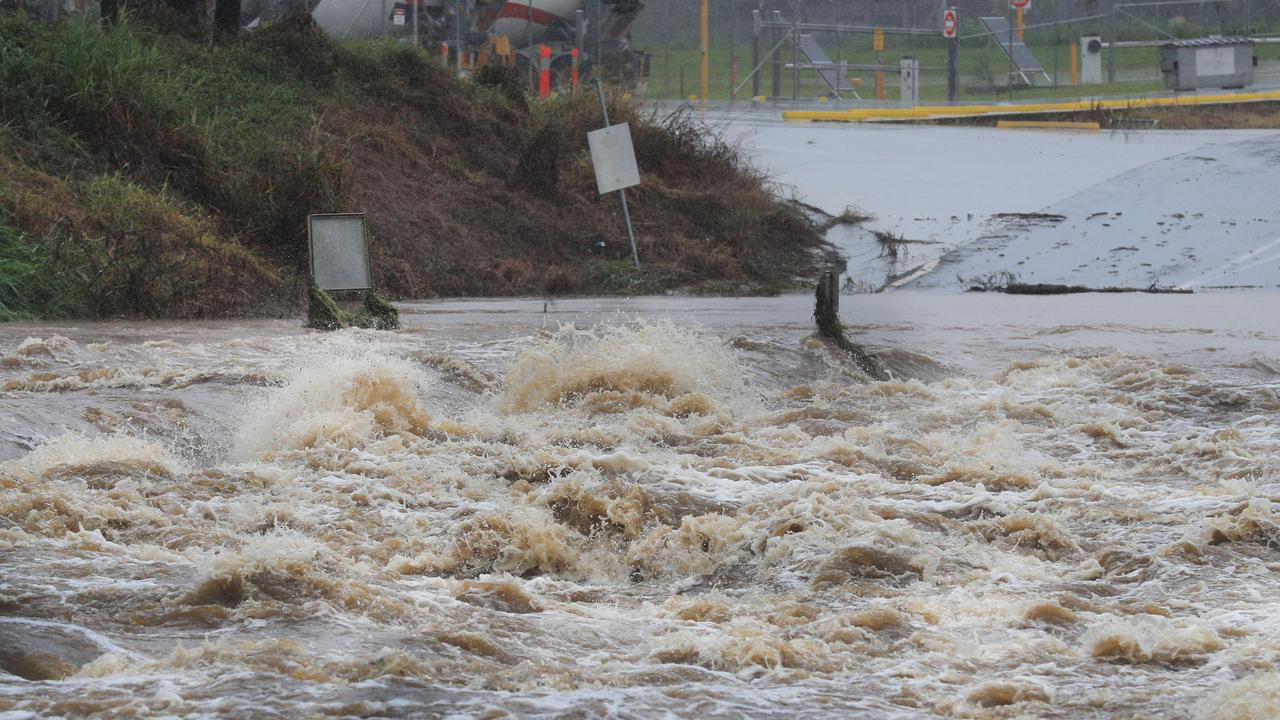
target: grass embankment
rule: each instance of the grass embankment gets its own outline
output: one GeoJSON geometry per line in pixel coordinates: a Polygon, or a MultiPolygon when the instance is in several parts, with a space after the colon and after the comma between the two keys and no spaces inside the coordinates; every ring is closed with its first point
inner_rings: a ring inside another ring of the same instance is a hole
{"type": "Polygon", "coordinates": [[[772,195],[766,183],[733,148],[707,136],[687,117],[656,122],[616,99],[610,111],[615,121],[630,121],[644,182],[632,195],[643,268],[632,269],[617,201],[597,196],[584,134],[601,123],[593,95],[533,103],[500,72],[474,82],[458,82],[427,53],[388,42],[333,43],[307,22],[288,23],[219,44],[161,31],[137,16],[109,31],[87,21],[35,26],[16,13],[0,12],[0,318],[70,316],[204,317],[294,311],[305,299],[306,214],[327,211],[368,211],[376,284],[394,296],[656,291],[676,287],[765,288],[811,272],[821,239],[805,218],[772,195]]]}

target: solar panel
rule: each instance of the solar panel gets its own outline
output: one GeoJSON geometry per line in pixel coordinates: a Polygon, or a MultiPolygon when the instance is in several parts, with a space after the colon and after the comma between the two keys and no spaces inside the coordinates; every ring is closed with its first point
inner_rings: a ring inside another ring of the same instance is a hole
{"type": "Polygon", "coordinates": [[[1023,73],[1029,72],[1047,74],[1044,68],[1024,43],[1018,38],[1016,33],[1012,33],[1012,47],[1010,47],[1011,28],[1008,19],[1004,17],[981,17],[981,21],[1005,54],[1012,59],[1015,66],[1023,73]]]}
{"type": "Polygon", "coordinates": [[[837,92],[854,90],[846,78],[842,76],[823,48],[818,43],[811,34],[800,34],[799,39],[799,48],[811,65],[823,65],[832,66],[828,68],[819,68],[817,72],[831,89],[837,92]]]}

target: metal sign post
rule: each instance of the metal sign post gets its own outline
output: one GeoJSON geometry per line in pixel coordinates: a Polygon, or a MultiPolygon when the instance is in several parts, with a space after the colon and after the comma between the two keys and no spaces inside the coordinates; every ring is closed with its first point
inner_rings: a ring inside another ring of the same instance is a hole
{"type": "MultiPolygon", "coordinates": [[[[1010,49],[1008,56],[1007,79],[1009,99],[1012,103],[1014,94],[1013,79],[1013,56],[1012,51],[1014,44],[1013,23],[1010,17],[1008,33],[1008,46],[1010,49]]],[[[1013,4],[1014,0],[1011,0],[1010,9],[1015,7],[1013,4]]]]}
{"type": "Polygon", "coordinates": [[[882,102],[886,101],[885,78],[885,73],[883,69],[883,52],[885,45],[884,41],[885,37],[883,28],[877,26],[873,33],[873,49],[876,53],[876,95],[877,101],[882,102]]]}
{"type": "Polygon", "coordinates": [[[959,78],[958,55],[959,38],[958,33],[958,10],[953,7],[946,10],[943,20],[943,36],[947,39],[948,57],[948,102],[957,102],[959,93],[959,78]]]}
{"type": "Polygon", "coordinates": [[[596,77],[596,86],[605,128],[588,133],[588,140],[600,194],[618,190],[626,224],[634,264],[638,269],[640,265],[635,235],[624,188],[640,184],[640,180],[628,124],[624,123],[617,126],[610,126],[605,95],[601,79],[596,77]]]}
{"type": "Polygon", "coordinates": [[[1013,98],[1014,86],[1013,77],[1014,60],[1013,56],[1014,42],[1014,21],[1016,21],[1018,42],[1023,42],[1023,12],[1030,7],[1031,0],[1010,0],[1009,5],[1015,16],[1010,21],[1008,46],[1010,50],[1008,61],[1009,66],[1008,73],[1009,95],[1011,102],[1013,98]]]}

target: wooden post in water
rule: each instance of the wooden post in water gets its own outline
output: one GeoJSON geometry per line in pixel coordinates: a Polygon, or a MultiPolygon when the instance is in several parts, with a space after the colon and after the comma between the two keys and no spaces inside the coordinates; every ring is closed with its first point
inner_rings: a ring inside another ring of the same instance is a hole
{"type": "Polygon", "coordinates": [[[889,375],[867,351],[847,338],[839,314],[839,301],[840,295],[839,274],[833,271],[825,271],[820,277],[817,285],[814,318],[820,335],[829,339],[839,348],[849,354],[856,364],[874,380],[889,380],[889,375]]]}

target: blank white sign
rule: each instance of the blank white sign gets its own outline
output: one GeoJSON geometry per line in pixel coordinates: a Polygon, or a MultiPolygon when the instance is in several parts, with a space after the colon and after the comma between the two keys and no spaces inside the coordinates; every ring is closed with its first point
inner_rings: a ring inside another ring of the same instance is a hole
{"type": "Polygon", "coordinates": [[[587,133],[588,141],[599,193],[603,194],[640,184],[640,178],[635,156],[629,126],[626,122],[587,133]]]}
{"type": "Polygon", "coordinates": [[[309,215],[309,233],[311,250],[312,276],[317,286],[323,290],[347,290],[370,289],[371,282],[365,233],[365,216],[360,214],[309,215]]]}
{"type": "Polygon", "coordinates": [[[1196,75],[1202,77],[1209,76],[1230,75],[1235,73],[1235,48],[1230,46],[1201,48],[1196,50],[1196,75]]]}

